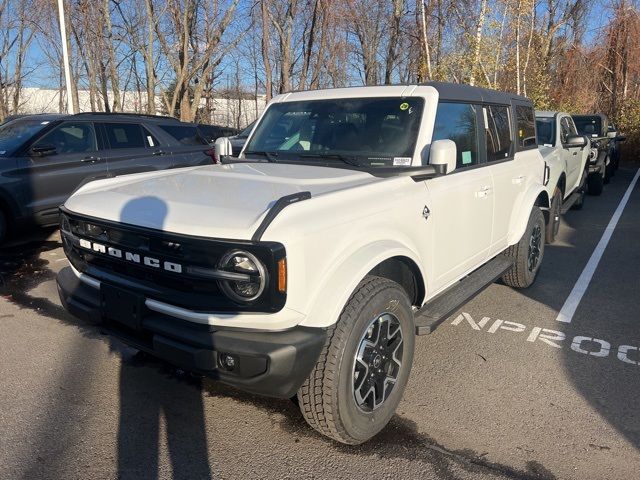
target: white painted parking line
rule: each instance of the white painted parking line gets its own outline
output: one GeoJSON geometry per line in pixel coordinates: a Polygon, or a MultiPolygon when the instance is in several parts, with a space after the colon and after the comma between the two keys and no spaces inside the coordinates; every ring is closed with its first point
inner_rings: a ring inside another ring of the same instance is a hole
{"type": "Polygon", "coordinates": [[[565,323],[570,323],[581,300],[588,287],[590,282],[614,231],[632,192],[640,176],[640,168],[636,173],[620,202],[613,215],[593,253],[561,309],[556,319],[557,321],[565,323]]]}

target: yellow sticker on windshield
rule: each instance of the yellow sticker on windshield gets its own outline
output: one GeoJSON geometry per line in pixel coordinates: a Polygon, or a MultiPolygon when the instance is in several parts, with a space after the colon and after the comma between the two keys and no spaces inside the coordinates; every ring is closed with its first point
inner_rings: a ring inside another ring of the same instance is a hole
{"type": "Polygon", "coordinates": [[[400,110],[403,111],[407,110],[409,108],[409,104],[406,102],[404,102],[400,104],[400,110]]]}

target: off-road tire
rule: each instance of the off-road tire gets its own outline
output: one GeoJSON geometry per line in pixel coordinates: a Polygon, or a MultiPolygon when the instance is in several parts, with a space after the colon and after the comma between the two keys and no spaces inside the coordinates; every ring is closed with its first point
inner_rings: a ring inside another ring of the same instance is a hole
{"type": "Polygon", "coordinates": [[[587,186],[588,172],[585,168],[582,175],[580,184],[577,191],[581,192],[579,198],[573,204],[571,208],[574,210],[581,210],[584,205],[584,201],[586,194],[587,186]]]}
{"type": "Polygon", "coordinates": [[[594,172],[589,174],[587,182],[588,186],[588,194],[594,196],[598,196],[602,194],[604,187],[604,180],[603,176],[601,172],[594,172]]]}
{"type": "Polygon", "coordinates": [[[393,415],[402,397],[412,364],[415,338],[415,329],[411,304],[404,289],[395,282],[382,277],[368,276],[355,289],[336,323],[328,329],[326,342],[314,368],[297,393],[300,409],[306,421],[319,432],[339,442],[354,445],[367,441],[385,427],[393,415]],[[365,412],[359,408],[354,396],[353,373],[357,351],[371,321],[386,312],[392,313],[398,320],[402,330],[403,348],[401,363],[396,382],[386,400],[376,410],[365,412]]]}
{"type": "Polygon", "coordinates": [[[605,161],[605,173],[603,181],[604,184],[609,184],[611,179],[614,175],[614,165],[612,160],[608,157],[605,161]]]}
{"type": "Polygon", "coordinates": [[[549,216],[545,231],[545,239],[547,243],[553,243],[557,235],[559,229],[562,205],[562,193],[560,189],[556,187],[552,198],[549,210],[549,216]]]}
{"type": "Polygon", "coordinates": [[[509,247],[504,253],[504,255],[513,259],[514,263],[512,267],[503,275],[502,279],[505,284],[515,288],[527,288],[533,283],[541,265],[544,255],[545,242],[543,237],[545,229],[545,221],[544,216],[539,207],[535,206],[532,210],[525,232],[519,242],[509,247]],[[537,227],[540,237],[538,245],[539,254],[538,259],[533,269],[529,268],[530,245],[537,227]]]}

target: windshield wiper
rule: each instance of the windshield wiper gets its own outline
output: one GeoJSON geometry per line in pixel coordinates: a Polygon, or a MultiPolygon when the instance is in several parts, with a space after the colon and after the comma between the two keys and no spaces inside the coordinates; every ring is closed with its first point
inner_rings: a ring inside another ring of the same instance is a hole
{"type": "Polygon", "coordinates": [[[363,167],[364,165],[357,160],[356,157],[346,155],[338,154],[324,154],[318,153],[316,154],[298,154],[302,158],[318,158],[323,159],[321,158],[335,159],[339,160],[347,164],[358,167],[363,167]]]}
{"type": "Polygon", "coordinates": [[[276,157],[277,159],[278,153],[277,152],[259,151],[248,151],[244,153],[246,154],[244,155],[259,155],[264,156],[267,160],[269,162],[273,163],[277,162],[276,157]]]}

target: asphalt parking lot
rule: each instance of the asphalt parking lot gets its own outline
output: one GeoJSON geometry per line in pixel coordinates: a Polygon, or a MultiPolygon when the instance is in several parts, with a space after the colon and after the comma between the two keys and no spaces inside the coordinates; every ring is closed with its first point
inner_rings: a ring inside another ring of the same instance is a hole
{"type": "Polygon", "coordinates": [[[390,425],[372,441],[356,448],[335,444],[310,430],[292,401],[258,398],[190,375],[142,355],[72,318],[60,307],[55,287],[54,274],[67,264],[56,233],[52,231],[1,248],[0,257],[0,478],[79,478],[436,478],[451,479],[510,478],[625,479],[638,478],[640,459],[640,185],[633,190],[596,268],[582,276],[607,227],[637,171],[621,169],[599,198],[587,197],[583,211],[570,211],[564,218],[557,242],[546,249],[543,266],[535,285],[521,292],[496,283],[445,322],[434,334],[417,339],[415,363],[404,399],[390,425]],[[568,297],[580,300],[568,323],[557,320],[568,297]],[[573,290],[580,277],[584,292],[582,298],[573,290]]]}

